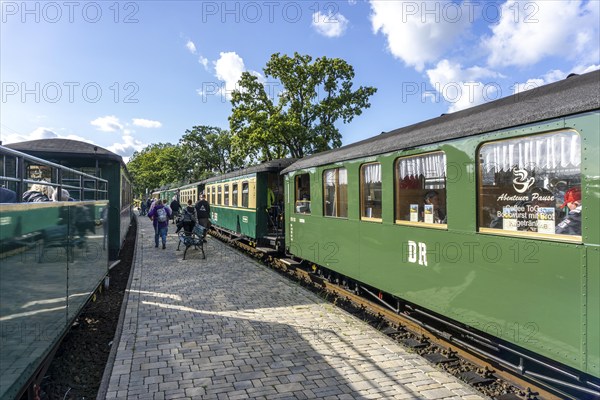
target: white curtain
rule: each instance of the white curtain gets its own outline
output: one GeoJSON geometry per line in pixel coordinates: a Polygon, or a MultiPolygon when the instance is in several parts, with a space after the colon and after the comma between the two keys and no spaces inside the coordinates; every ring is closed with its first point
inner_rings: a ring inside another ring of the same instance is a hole
{"type": "Polygon", "coordinates": [[[429,154],[421,156],[408,158],[400,160],[399,165],[400,174],[399,175],[400,179],[404,179],[406,177],[418,177],[422,175],[426,178],[437,178],[446,177],[446,157],[444,153],[439,152],[437,153],[429,154]]]}
{"type": "Polygon", "coordinates": [[[581,163],[581,147],[579,135],[574,132],[561,132],[561,133],[520,138],[484,145],[481,149],[480,154],[485,172],[508,172],[514,167],[528,169],[559,170],[579,168],[581,163]]]}
{"type": "Polygon", "coordinates": [[[381,183],[381,164],[378,163],[365,165],[363,167],[364,184],[374,183],[381,183]]]}

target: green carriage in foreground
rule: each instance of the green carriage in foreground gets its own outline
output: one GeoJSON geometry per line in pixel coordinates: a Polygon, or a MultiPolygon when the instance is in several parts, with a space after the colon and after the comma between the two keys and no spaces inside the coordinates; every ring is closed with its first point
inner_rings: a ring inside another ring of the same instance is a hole
{"type": "Polygon", "coordinates": [[[361,292],[370,292],[395,311],[420,315],[426,323],[441,323],[457,339],[486,352],[531,379],[554,383],[573,398],[600,396],[600,165],[600,74],[597,70],[483,105],[382,134],[377,137],[302,159],[285,169],[286,251],[319,266],[323,274],[361,292]]]}
{"type": "Polygon", "coordinates": [[[233,237],[238,237],[249,241],[252,245],[259,246],[263,244],[278,248],[283,245],[283,178],[279,173],[296,159],[277,159],[205,180],[201,182],[211,208],[211,218],[213,227],[222,231],[233,237]]]}

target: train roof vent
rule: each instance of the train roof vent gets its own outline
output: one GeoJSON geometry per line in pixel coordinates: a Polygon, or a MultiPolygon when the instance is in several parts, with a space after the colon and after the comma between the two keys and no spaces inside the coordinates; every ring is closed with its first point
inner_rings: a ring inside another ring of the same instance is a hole
{"type": "Polygon", "coordinates": [[[579,74],[575,73],[570,73],[565,79],[571,78],[571,77],[575,76],[579,76],[579,74]]]}

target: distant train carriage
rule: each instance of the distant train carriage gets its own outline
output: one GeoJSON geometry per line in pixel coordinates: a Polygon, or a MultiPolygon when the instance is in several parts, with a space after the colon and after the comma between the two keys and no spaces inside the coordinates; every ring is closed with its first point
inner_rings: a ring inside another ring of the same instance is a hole
{"type": "Polygon", "coordinates": [[[596,71],[404,128],[337,149],[307,157],[285,169],[286,211],[286,249],[293,255],[319,265],[324,274],[336,276],[354,290],[371,293],[399,312],[407,311],[437,323],[441,319],[452,336],[472,345],[484,343],[483,349],[519,369],[529,378],[555,382],[564,390],[575,388],[573,398],[596,397],[600,391],[600,177],[600,72],[596,71]]]}
{"type": "Polygon", "coordinates": [[[68,139],[42,139],[9,144],[6,147],[65,166],[92,175],[105,179],[109,182],[108,193],[108,199],[110,203],[109,216],[110,233],[109,238],[109,256],[110,260],[116,260],[132,218],[132,204],[133,198],[131,178],[121,157],[113,152],[92,144],[68,139]]]}
{"type": "Polygon", "coordinates": [[[182,206],[186,205],[188,200],[191,200],[195,204],[199,199],[200,194],[204,191],[204,184],[198,183],[193,183],[179,187],[178,190],[179,196],[179,200],[182,206]]]}
{"type": "Polygon", "coordinates": [[[211,217],[214,227],[225,231],[233,235],[245,237],[258,246],[263,243],[277,245],[278,240],[283,237],[283,227],[280,215],[282,214],[283,194],[282,178],[279,173],[292,163],[295,159],[278,159],[215,177],[202,181],[207,198],[211,206],[211,217]]]}

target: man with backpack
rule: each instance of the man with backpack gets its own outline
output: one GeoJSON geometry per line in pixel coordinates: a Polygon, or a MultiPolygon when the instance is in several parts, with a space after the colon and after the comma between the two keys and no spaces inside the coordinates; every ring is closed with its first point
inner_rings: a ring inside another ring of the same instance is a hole
{"type": "Polygon", "coordinates": [[[171,209],[164,204],[159,199],[154,206],[147,215],[152,220],[155,232],[155,248],[158,248],[159,244],[159,236],[162,240],[162,248],[165,249],[166,247],[166,240],[168,231],[169,219],[172,214],[171,209]]]}

